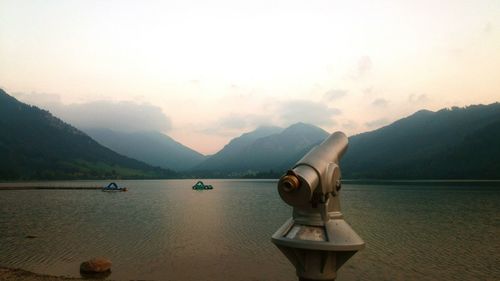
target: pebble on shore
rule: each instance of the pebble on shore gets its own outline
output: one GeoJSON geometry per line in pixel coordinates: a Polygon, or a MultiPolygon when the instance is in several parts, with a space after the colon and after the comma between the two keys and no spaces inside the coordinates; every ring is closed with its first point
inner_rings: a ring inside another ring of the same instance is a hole
{"type": "Polygon", "coordinates": [[[102,278],[96,277],[98,278],[84,278],[86,279],[68,277],[60,276],[54,276],[42,274],[39,274],[20,269],[1,267],[0,265],[0,280],[3,281],[76,281],[80,280],[89,281],[102,281],[102,278]]]}
{"type": "Polygon", "coordinates": [[[110,272],[112,263],[109,259],[103,258],[92,258],[91,260],[83,262],[80,266],[80,272],[86,274],[101,273],[110,272]]]}

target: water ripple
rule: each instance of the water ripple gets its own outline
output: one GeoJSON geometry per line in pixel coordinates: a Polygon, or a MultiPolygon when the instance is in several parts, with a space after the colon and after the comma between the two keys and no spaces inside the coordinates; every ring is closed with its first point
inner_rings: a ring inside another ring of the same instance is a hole
{"type": "MultiPolygon", "coordinates": [[[[270,241],[270,237],[291,215],[291,208],[280,200],[273,182],[251,181],[210,181],[216,188],[211,191],[191,191],[192,181],[127,181],[131,192],[110,194],[96,191],[43,190],[5,191],[0,192],[0,265],[24,268],[42,273],[79,277],[78,266],[81,261],[97,256],[106,256],[113,261],[112,279],[204,280],[294,280],[295,276],[293,267],[270,241]],[[28,239],[27,234],[37,238],[28,239]]],[[[339,280],[499,280],[500,226],[500,190],[477,187],[455,189],[412,186],[369,186],[345,184],[343,190],[343,209],[346,219],[367,243],[367,248],[354,256],[339,272],[339,280]]],[[[85,185],[99,185],[103,182],[85,182],[85,185]]]]}

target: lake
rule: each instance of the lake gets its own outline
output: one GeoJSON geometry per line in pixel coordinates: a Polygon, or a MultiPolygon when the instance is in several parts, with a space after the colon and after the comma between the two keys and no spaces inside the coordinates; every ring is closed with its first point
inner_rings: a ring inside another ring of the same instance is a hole
{"type": "MultiPolygon", "coordinates": [[[[110,279],[183,280],[296,280],[294,268],[271,242],[270,237],[291,215],[291,207],[282,202],[277,192],[275,181],[257,180],[204,180],[215,188],[208,191],[194,191],[190,188],[196,180],[147,180],[141,181],[118,181],[129,188],[129,192],[107,193],[96,190],[18,190],[0,191],[0,266],[21,268],[39,273],[79,277],[79,263],[95,256],[106,256],[114,262],[110,279]],[[28,239],[27,234],[37,238],[28,239]]],[[[409,185],[394,183],[362,184],[346,181],[341,192],[342,209],[346,220],[366,242],[366,248],[348,261],[340,270],[338,280],[500,280],[500,183],[489,185],[472,182],[439,183],[417,182],[409,185]]],[[[44,185],[105,185],[102,181],[38,183],[44,185]]]]}

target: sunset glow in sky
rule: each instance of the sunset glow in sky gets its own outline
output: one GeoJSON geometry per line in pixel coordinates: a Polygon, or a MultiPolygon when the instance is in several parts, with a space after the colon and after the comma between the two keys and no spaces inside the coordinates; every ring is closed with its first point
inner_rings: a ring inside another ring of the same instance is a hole
{"type": "Polygon", "coordinates": [[[338,130],[353,134],[375,129],[421,109],[437,110],[441,108],[500,101],[500,0],[386,1],[83,1],[42,1],[0,0],[0,87],[24,102],[46,108],[62,119],[77,126],[105,125],[117,130],[159,130],[194,149],[206,154],[215,153],[232,138],[263,125],[286,126],[299,121],[315,124],[330,132],[338,130]],[[99,114],[100,110],[113,114],[99,114]]]}

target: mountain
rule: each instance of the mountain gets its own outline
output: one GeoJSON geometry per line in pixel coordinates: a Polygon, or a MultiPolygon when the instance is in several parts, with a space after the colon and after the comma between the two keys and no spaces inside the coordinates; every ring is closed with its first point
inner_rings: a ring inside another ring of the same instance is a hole
{"type": "MultiPolygon", "coordinates": [[[[349,179],[500,179],[500,114],[500,102],[487,105],[475,105],[462,108],[455,107],[436,111],[422,110],[382,128],[350,137],[348,150],[341,160],[341,166],[344,178],[349,179]]],[[[261,128],[234,139],[220,151],[203,162],[194,169],[198,176],[242,177],[278,177],[289,168],[315,145],[321,143],[329,134],[317,127],[299,122],[285,129],[276,128],[266,131],[261,128]]]]}
{"type": "MultiPolygon", "coordinates": [[[[182,174],[146,164],[119,154],[101,145],[84,133],[53,116],[47,111],[20,102],[0,89],[0,180],[61,179],[130,178],[164,178],[184,176],[231,177],[277,177],[289,168],[315,145],[324,140],[330,134],[310,124],[298,123],[284,129],[277,127],[262,127],[233,139],[220,151],[210,157],[206,157],[186,147],[165,135],[153,132],[124,133],[101,129],[87,129],[88,133],[106,146],[155,165],[184,170],[182,174]]],[[[435,112],[422,110],[382,128],[350,137],[348,150],[340,162],[345,179],[500,179],[500,102],[487,105],[476,105],[460,108],[443,109],[435,112]]]]}
{"type": "Polygon", "coordinates": [[[232,165],[233,163],[238,161],[238,157],[245,153],[245,149],[259,138],[267,137],[267,136],[281,132],[283,129],[278,127],[268,126],[262,126],[251,132],[242,134],[241,136],[233,139],[221,150],[215,154],[209,157],[203,162],[199,165],[194,168],[196,170],[215,171],[213,170],[231,170],[226,168],[232,165]]]}
{"type": "Polygon", "coordinates": [[[329,134],[321,129],[312,125],[301,123],[297,123],[285,129],[274,127],[262,127],[232,140],[220,151],[209,158],[193,169],[197,171],[211,172],[223,176],[227,175],[240,176],[259,172],[280,171],[280,173],[285,170],[302,156],[313,146],[321,142],[329,134]]]}
{"type": "Polygon", "coordinates": [[[144,162],[151,165],[173,170],[180,171],[186,170],[199,164],[207,157],[185,146],[168,136],[158,132],[134,132],[132,133],[120,132],[107,129],[95,128],[83,129],[83,131],[101,144],[121,154],[144,162]]]}
{"type": "Polygon", "coordinates": [[[443,109],[436,112],[423,110],[377,130],[353,136],[349,140],[349,148],[341,161],[341,165],[344,178],[385,179],[500,179],[500,123],[500,103],[494,103],[489,105],[475,105],[462,108],[443,109]]]}
{"type": "Polygon", "coordinates": [[[65,179],[129,178],[167,178],[175,175],[172,171],[153,167],[133,159],[120,155],[109,149],[102,146],[82,132],[58,119],[47,111],[19,102],[0,88],[0,179],[5,180],[65,179]]]}

